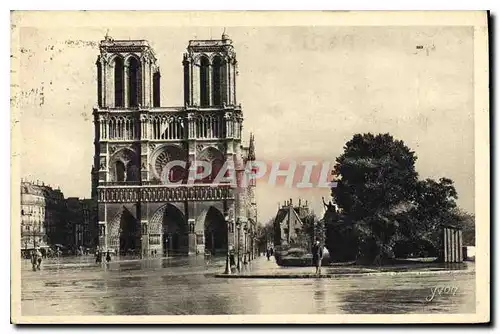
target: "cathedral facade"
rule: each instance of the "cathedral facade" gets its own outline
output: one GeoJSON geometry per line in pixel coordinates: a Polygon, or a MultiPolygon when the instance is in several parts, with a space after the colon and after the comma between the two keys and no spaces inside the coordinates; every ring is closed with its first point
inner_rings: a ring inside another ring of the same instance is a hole
{"type": "Polygon", "coordinates": [[[107,36],[100,44],[100,53],[97,60],[97,94],[98,106],[94,108],[95,146],[94,166],[92,171],[93,197],[97,199],[98,215],[99,246],[103,249],[114,250],[122,254],[133,252],[143,256],[181,254],[224,253],[233,248],[240,256],[252,257],[255,252],[256,222],[255,183],[248,175],[249,167],[255,159],[254,141],[252,135],[248,147],[242,145],[242,132],[243,114],[236,97],[237,62],[234,47],[228,36],[224,34],[220,40],[191,40],[183,57],[184,107],[164,107],[160,105],[160,71],[155,53],[146,40],[114,40],[107,36]],[[208,163],[211,168],[206,173],[200,162],[208,163]],[[230,181],[233,176],[236,183],[230,181]],[[223,171],[228,166],[235,166],[223,171]]]}

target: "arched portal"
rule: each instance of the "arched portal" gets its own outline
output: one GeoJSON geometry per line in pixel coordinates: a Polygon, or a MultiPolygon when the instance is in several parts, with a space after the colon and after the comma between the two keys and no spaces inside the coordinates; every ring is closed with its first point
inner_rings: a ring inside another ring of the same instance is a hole
{"type": "Polygon", "coordinates": [[[205,246],[205,250],[210,252],[212,255],[219,254],[223,254],[227,253],[228,241],[228,228],[224,217],[222,213],[214,207],[210,207],[206,215],[204,223],[205,246]]]}
{"type": "Polygon", "coordinates": [[[132,213],[125,207],[121,207],[112,217],[109,222],[107,236],[108,240],[107,245],[109,249],[112,249],[121,254],[125,254],[133,252],[137,250],[138,243],[137,224],[136,219],[132,213]]]}
{"type": "Polygon", "coordinates": [[[141,99],[140,88],[140,63],[135,57],[131,57],[129,62],[128,69],[128,98],[129,96],[128,102],[130,107],[137,107],[141,99]]]}
{"type": "Polygon", "coordinates": [[[124,66],[123,59],[117,56],[115,59],[114,70],[114,75],[115,103],[115,107],[123,107],[124,105],[124,66]]]}
{"type": "Polygon", "coordinates": [[[119,240],[120,249],[119,250],[121,254],[127,254],[134,253],[137,249],[137,226],[135,218],[125,207],[121,216],[120,223],[120,242],[119,240]]]}
{"type": "Polygon", "coordinates": [[[162,221],[162,249],[165,256],[184,255],[188,253],[188,229],[186,221],[181,211],[173,205],[167,204],[163,212],[162,221]]]}

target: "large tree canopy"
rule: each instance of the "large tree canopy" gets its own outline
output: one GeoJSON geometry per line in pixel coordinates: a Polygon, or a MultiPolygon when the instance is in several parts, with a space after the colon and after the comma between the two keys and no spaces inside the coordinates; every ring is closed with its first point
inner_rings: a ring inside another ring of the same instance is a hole
{"type": "Polygon", "coordinates": [[[416,156],[402,141],[396,140],[388,134],[374,135],[369,133],[364,135],[357,134],[345,145],[343,154],[337,158],[334,173],[337,178],[337,186],[333,191],[334,200],[343,211],[353,219],[359,220],[374,216],[377,212],[393,210],[413,196],[417,177],[415,166],[416,156]]]}
{"type": "Polygon", "coordinates": [[[327,212],[324,218],[330,248],[355,250],[356,254],[339,254],[339,259],[349,259],[353,257],[370,261],[394,256],[394,249],[398,247],[406,255],[416,249],[427,254],[436,254],[435,250],[439,249],[441,240],[440,234],[443,225],[463,225],[470,229],[470,217],[463,214],[457,214],[456,204],[457,194],[452,180],[443,177],[438,181],[427,179],[419,181],[415,168],[416,156],[401,140],[395,140],[390,134],[357,134],[345,145],[343,154],[337,158],[333,173],[337,181],[336,187],[332,189],[332,196],[339,209],[337,213],[327,212]]]}

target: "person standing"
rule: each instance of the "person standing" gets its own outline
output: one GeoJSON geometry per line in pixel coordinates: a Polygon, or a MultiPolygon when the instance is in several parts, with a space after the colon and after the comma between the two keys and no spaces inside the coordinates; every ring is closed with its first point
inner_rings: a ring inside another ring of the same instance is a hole
{"type": "Polygon", "coordinates": [[[108,264],[111,260],[110,252],[108,249],[106,256],[106,261],[108,264]]]}
{"type": "Polygon", "coordinates": [[[102,264],[102,258],[101,251],[98,249],[96,253],[96,263],[100,264],[101,262],[102,264]]]}
{"type": "Polygon", "coordinates": [[[36,253],[34,250],[31,253],[31,259],[32,267],[33,271],[36,271],[37,260],[36,253]]]}
{"type": "Polygon", "coordinates": [[[320,244],[320,243],[318,239],[316,239],[316,241],[312,248],[313,262],[316,268],[316,274],[321,274],[321,265],[323,254],[323,248],[320,244]]]}
{"type": "Polygon", "coordinates": [[[40,270],[40,268],[42,260],[42,255],[39,249],[37,249],[36,252],[37,269],[40,270]]]}

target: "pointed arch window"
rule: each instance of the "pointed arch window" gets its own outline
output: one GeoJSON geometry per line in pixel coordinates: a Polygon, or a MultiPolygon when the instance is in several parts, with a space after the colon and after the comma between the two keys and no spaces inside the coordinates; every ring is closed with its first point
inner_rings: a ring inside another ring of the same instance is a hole
{"type": "Polygon", "coordinates": [[[129,101],[129,107],[137,107],[141,98],[140,89],[140,62],[136,58],[132,57],[130,60],[128,68],[128,77],[129,83],[128,81],[129,101]]]}
{"type": "Polygon", "coordinates": [[[130,182],[131,181],[138,181],[138,168],[135,162],[131,161],[127,164],[126,173],[127,176],[126,181],[130,182]]]}
{"type": "Polygon", "coordinates": [[[116,57],[115,60],[114,72],[115,90],[115,107],[123,107],[124,105],[124,65],[123,61],[120,57],[116,57]]]}
{"type": "Polygon", "coordinates": [[[209,106],[210,102],[209,91],[209,63],[208,59],[204,56],[202,56],[200,60],[200,106],[209,106]]]}
{"type": "Polygon", "coordinates": [[[184,78],[184,100],[185,104],[190,104],[190,79],[190,66],[191,64],[187,62],[185,62],[184,65],[184,74],[183,72],[184,78]]]}
{"type": "Polygon", "coordinates": [[[216,179],[220,172],[224,164],[224,159],[223,161],[222,157],[217,157],[219,158],[215,158],[212,162],[212,169],[210,177],[210,183],[211,183],[216,179]]]}
{"type": "Polygon", "coordinates": [[[153,76],[153,106],[156,107],[160,107],[160,78],[161,76],[159,71],[156,71],[153,76]]]}
{"type": "Polygon", "coordinates": [[[100,61],[98,61],[97,64],[97,94],[98,106],[101,107],[102,107],[102,66],[100,61]]]}
{"type": "Polygon", "coordinates": [[[115,169],[116,181],[121,182],[125,181],[125,165],[120,161],[116,161],[115,165],[115,169]]]}
{"type": "Polygon", "coordinates": [[[219,106],[223,104],[223,94],[222,96],[223,88],[222,82],[223,80],[223,60],[218,56],[214,58],[212,66],[213,71],[212,80],[212,85],[213,101],[214,105],[219,106]]]}

